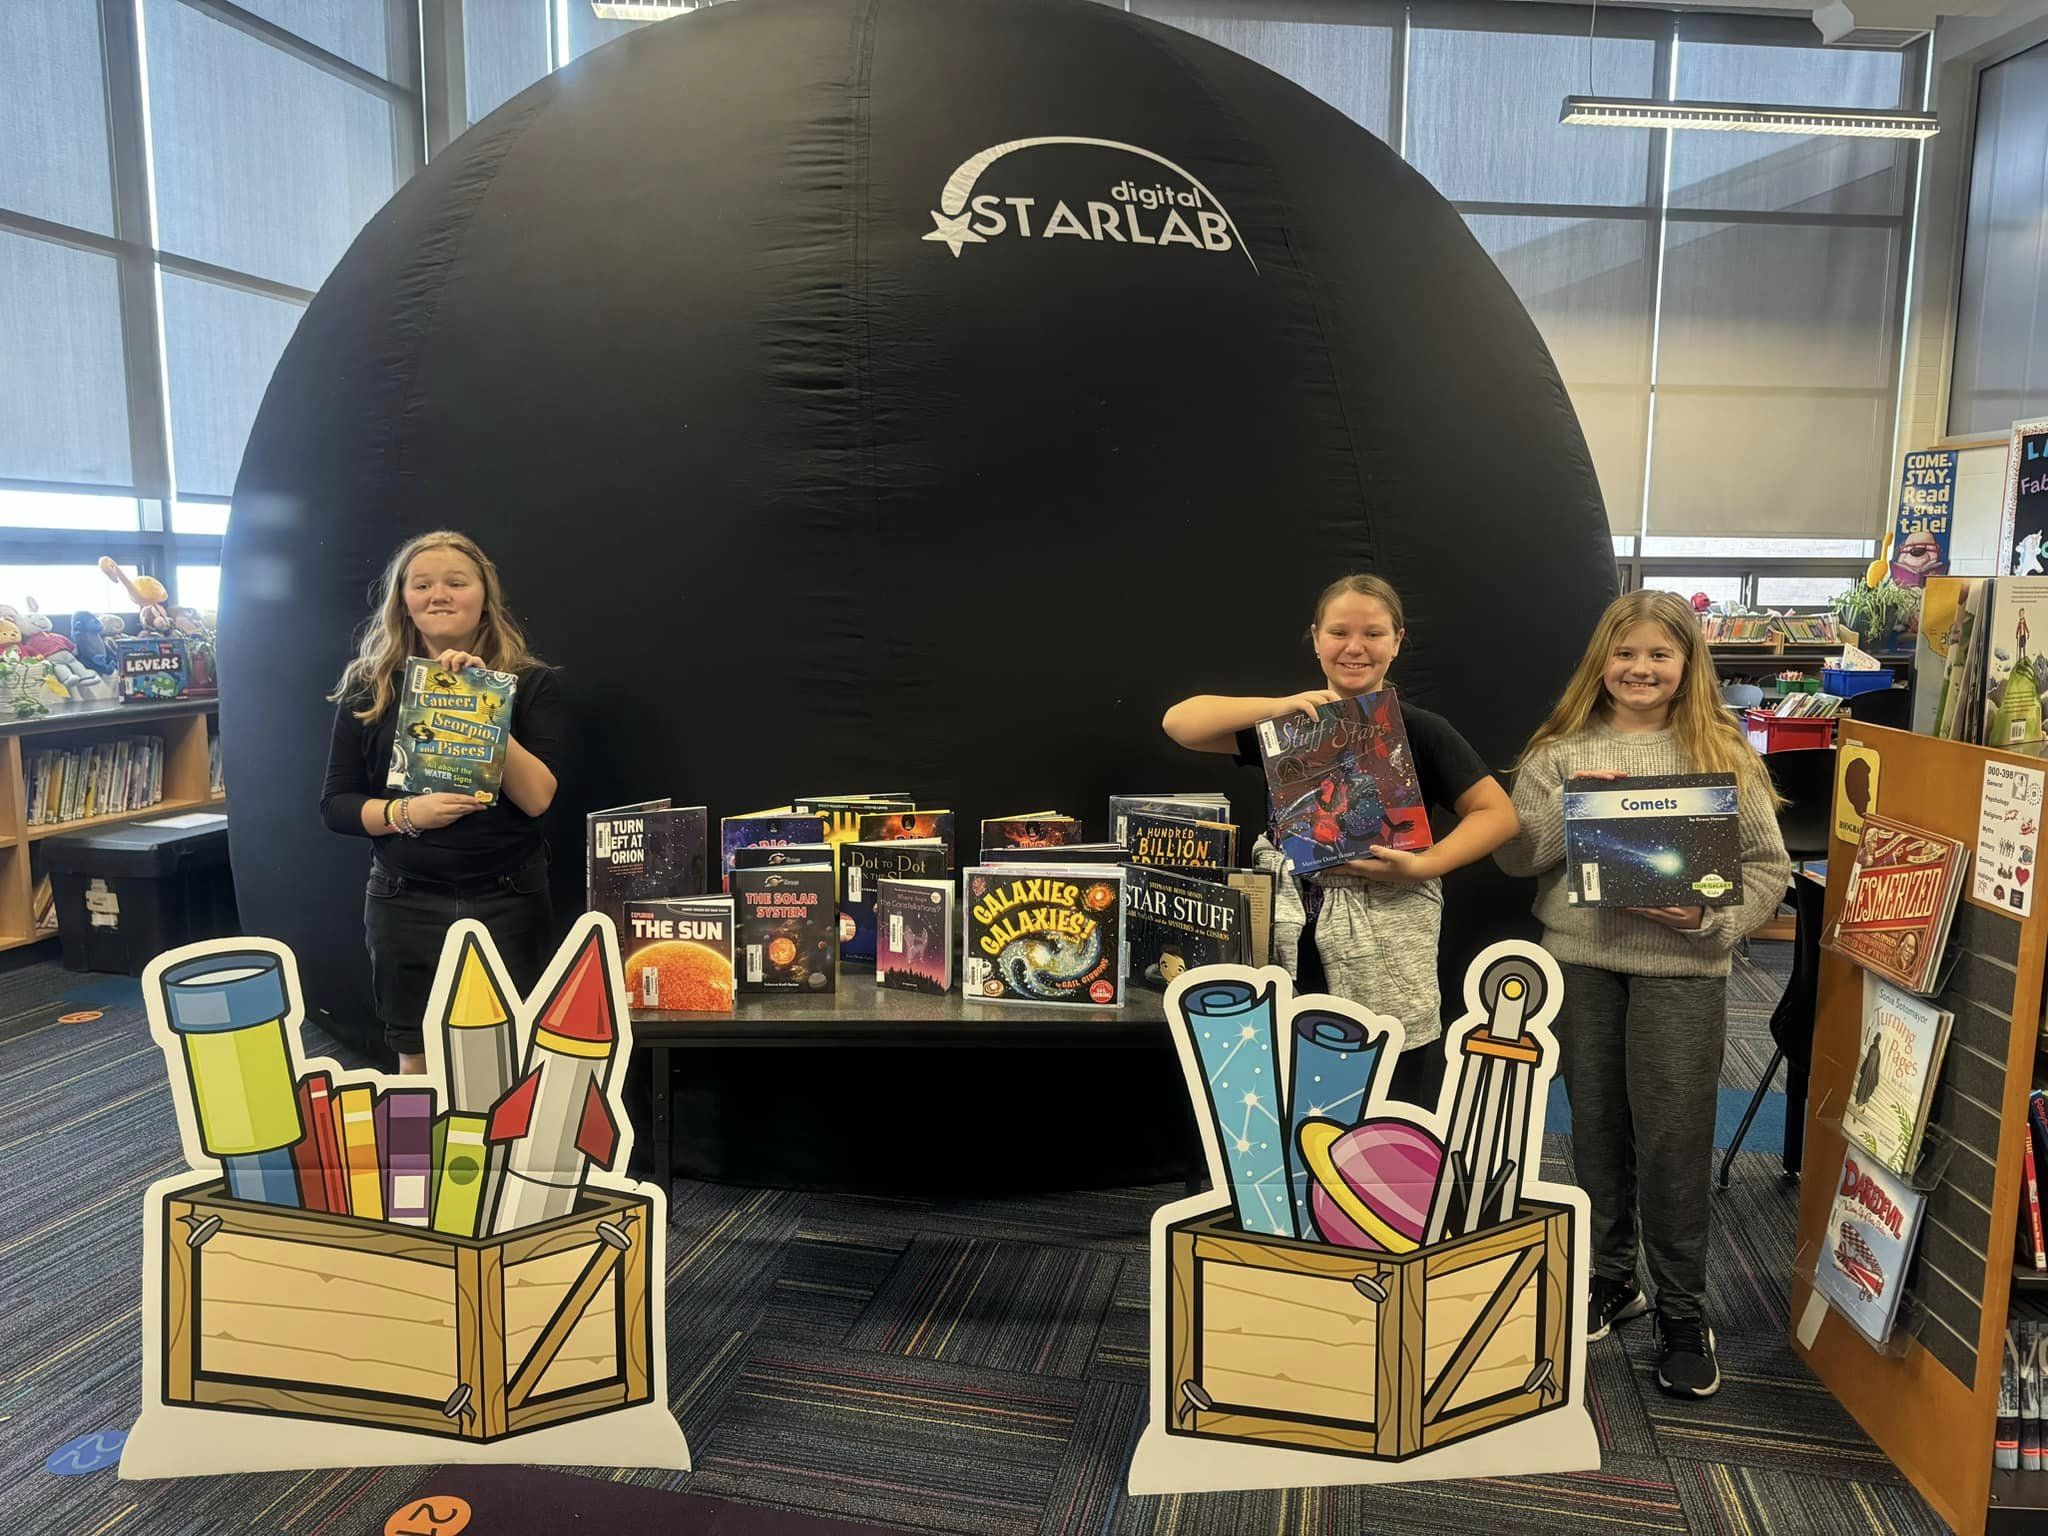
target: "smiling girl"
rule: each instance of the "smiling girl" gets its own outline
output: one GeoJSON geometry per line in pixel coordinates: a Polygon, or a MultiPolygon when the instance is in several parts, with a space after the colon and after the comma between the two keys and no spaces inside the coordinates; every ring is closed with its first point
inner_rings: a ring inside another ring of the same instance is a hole
{"type": "MultiPolygon", "coordinates": [[[[1513,834],[1517,823],[1506,793],[1476,752],[1447,720],[1402,698],[1399,704],[1425,806],[1453,811],[1458,823],[1429,848],[1414,853],[1376,845],[1368,857],[1302,878],[1292,877],[1270,832],[1254,845],[1255,863],[1283,873],[1275,915],[1275,949],[1302,992],[1333,993],[1402,1020],[1406,1046],[1391,1082],[1393,1096],[1434,1108],[1443,1071],[1437,960],[1443,901],[1440,876],[1484,857],[1513,834]]],[[[1349,575],[1320,594],[1307,634],[1326,686],[1280,697],[1196,695],[1171,707],[1161,723],[1172,740],[1193,750],[1233,754],[1241,765],[1261,765],[1254,729],[1259,722],[1298,711],[1312,718],[1320,705],[1379,691],[1406,637],[1402,602],[1392,585],[1375,575],[1349,575]]]]}
{"type": "Polygon", "coordinates": [[[422,1023],[446,928],[460,917],[478,918],[490,930],[514,986],[525,992],[537,981],[552,933],[542,816],[553,801],[564,730],[563,706],[555,674],[532,656],[504,599],[495,568],[475,543],[460,532],[436,531],[413,538],[396,552],[379,585],[376,606],[330,699],[337,703],[321,809],[331,831],[373,840],[364,918],[377,1013],[403,1072],[424,1073],[422,1023]],[[428,657],[449,670],[477,666],[516,674],[518,684],[500,796],[490,806],[454,792],[391,797],[384,789],[392,753],[399,675],[411,657],[428,657]]]}
{"type": "Polygon", "coordinates": [[[1656,1293],[1659,1385],[1674,1396],[1706,1397],[1720,1387],[1713,1336],[1704,1316],[1712,1143],[1726,1024],[1726,988],[1734,945],[1777,910],[1792,872],[1776,822],[1777,795],[1762,764],[1720,700],[1711,655],[1693,610],[1673,593],[1636,591],[1608,606],[1565,693],[1531,740],[1516,770],[1513,797],[1522,832],[1495,855],[1507,873],[1539,877],[1534,910],[1563,973],[1565,1002],[1557,1031],[1572,1118],[1574,1167],[1591,1205],[1594,1244],[1588,1338],[1595,1339],[1649,1307],[1636,1279],[1638,1248],[1644,1251],[1656,1293]],[[1684,773],[1733,773],[1738,784],[1742,900],[1734,906],[1617,910],[1569,905],[1564,891],[1564,782],[1684,773]]]}

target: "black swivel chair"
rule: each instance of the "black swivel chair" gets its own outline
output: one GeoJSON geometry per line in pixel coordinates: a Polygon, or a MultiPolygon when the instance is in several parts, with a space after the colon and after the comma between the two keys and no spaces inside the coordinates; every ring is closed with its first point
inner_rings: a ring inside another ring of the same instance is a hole
{"type": "Polygon", "coordinates": [[[1795,867],[1789,896],[1795,911],[1795,946],[1788,984],[1768,1026],[1776,1047],[1721,1163],[1717,1184],[1728,1187],[1730,1166],[1782,1061],[1788,1068],[1783,1157],[1786,1176],[1797,1177],[1803,1152],[1804,1116],[1816,1010],[1820,931],[1825,890],[1821,884],[1798,875],[1797,863],[1829,856],[1836,751],[1829,749],[1771,753],[1765,760],[1780,792],[1788,802],[1779,812],[1781,834],[1795,867]]]}

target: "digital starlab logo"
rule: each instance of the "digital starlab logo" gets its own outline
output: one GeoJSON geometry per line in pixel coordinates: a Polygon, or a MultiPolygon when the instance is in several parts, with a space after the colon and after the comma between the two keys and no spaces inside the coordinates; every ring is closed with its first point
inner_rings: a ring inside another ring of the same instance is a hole
{"type": "Polygon", "coordinates": [[[957,260],[965,246],[982,244],[1009,236],[1038,240],[1065,238],[1163,248],[1181,246],[1206,254],[1241,253],[1256,274],[1258,267],[1228,211],[1199,179],[1164,156],[1132,144],[1087,137],[1051,136],[1014,140],[986,148],[961,163],[948,179],[932,216],[935,227],[922,238],[945,244],[957,260]],[[1053,200],[975,191],[983,175],[1008,155],[1049,146],[1084,146],[1137,157],[1171,173],[1181,185],[1159,180],[1156,173],[1128,174],[1103,188],[1100,196],[1053,200]]]}

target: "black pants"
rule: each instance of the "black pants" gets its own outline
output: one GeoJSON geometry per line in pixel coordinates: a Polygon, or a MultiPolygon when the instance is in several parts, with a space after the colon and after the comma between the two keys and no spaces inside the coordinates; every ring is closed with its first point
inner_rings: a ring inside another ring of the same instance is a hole
{"type": "Polygon", "coordinates": [[[423,1052],[423,1020],[448,927],[462,917],[479,920],[490,933],[513,985],[523,993],[531,991],[547,961],[552,927],[547,857],[543,852],[512,873],[465,886],[441,885],[393,875],[373,863],[366,890],[365,925],[376,1011],[391,1050],[407,1055],[423,1052]]]}

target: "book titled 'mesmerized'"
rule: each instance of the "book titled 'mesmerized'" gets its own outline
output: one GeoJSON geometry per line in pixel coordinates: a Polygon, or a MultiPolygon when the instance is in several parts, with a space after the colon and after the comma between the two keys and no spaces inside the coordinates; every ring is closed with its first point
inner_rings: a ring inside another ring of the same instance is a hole
{"type": "Polygon", "coordinates": [[[392,758],[385,786],[409,795],[449,792],[471,796],[487,804],[495,802],[501,785],[517,681],[512,674],[474,667],[452,672],[424,658],[409,659],[397,703],[392,758]]]}
{"type": "Polygon", "coordinates": [[[1866,814],[1856,857],[1846,883],[1841,908],[1823,936],[1822,944],[1909,992],[1923,995],[1933,990],[1958,897],[1963,886],[1970,850],[1960,841],[1916,829],[1874,814],[1866,814]]]}
{"type": "Polygon", "coordinates": [[[1647,775],[1612,781],[1573,781],[1564,787],[1566,895],[1569,905],[1632,908],[1729,905],[1741,901],[1739,792],[1734,774],[1647,775]]]}
{"type": "Polygon", "coordinates": [[[1320,705],[1313,720],[1297,712],[1259,723],[1256,731],[1281,850],[1297,873],[1307,873],[1367,857],[1375,844],[1411,852],[1431,846],[1433,838],[1395,688],[1320,705]]]}
{"type": "Polygon", "coordinates": [[[979,867],[966,872],[962,979],[964,996],[977,1000],[1106,1007],[1120,1003],[1123,968],[1123,870],[1113,866],[1046,866],[1029,868],[979,867]]]}

